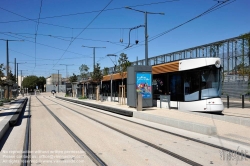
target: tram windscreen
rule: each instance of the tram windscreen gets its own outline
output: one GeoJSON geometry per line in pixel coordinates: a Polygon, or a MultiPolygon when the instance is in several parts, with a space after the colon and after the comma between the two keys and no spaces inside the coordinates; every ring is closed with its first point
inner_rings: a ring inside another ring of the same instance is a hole
{"type": "Polygon", "coordinates": [[[215,97],[219,97],[221,92],[220,71],[221,70],[213,66],[213,67],[209,68],[211,69],[206,70],[206,69],[201,72],[201,99],[205,99],[215,97]]]}
{"type": "Polygon", "coordinates": [[[184,81],[184,101],[193,101],[202,99],[206,99],[216,97],[220,97],[221,89],[220,69],[219,69],[214,66],[209,66],[204,68],[196,70],[185,72],[184,81]]]}

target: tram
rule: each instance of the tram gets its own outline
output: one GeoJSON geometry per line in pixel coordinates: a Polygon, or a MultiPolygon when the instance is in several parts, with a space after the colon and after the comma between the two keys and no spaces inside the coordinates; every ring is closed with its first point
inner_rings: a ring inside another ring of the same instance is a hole
{"type": "Polygon", "coordinates": [[[183,111],[206,112],[220,113],[224,110],[224,106],[221,97],[222,80],[221,63],[220,58],[209,57],[211,58],[200,58],[180,60],[172,62],[159,65],[153,66],[152,71],[153,77],[152,88],[154,96],[154,100],[157,100],[159,104],[159,96],[164,94],[170,96],[170,107],[183,111]]]}

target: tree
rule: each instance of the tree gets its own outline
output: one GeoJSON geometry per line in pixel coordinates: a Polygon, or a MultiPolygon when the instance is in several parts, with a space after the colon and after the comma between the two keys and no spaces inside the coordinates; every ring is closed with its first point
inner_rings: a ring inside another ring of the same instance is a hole
{"type": "Polygon", "coordinates": [[[43,92],[44,90],[44,84],[46,84],[46,79],[43,77],[38,77],[38,80],[37,85],[40,90],[41,88],[43,92]]]}
{"type": "Polygon", "coordinates": [[[24,88],[33,89],[31,90],[36,89],[36,85],[37,86],[39,82],[39,78],[37,76],[33,75],[29,76],[28,76],[24,78],[22,82],[22,85],[24,88]]]}
{"type": "Polygon", "coordinates": [[[9,76],[6,78],[11,82],[12,86],[16,81],[16,78],[13,74],[11,70],[10,69],[9,76]]]}
{"type": "Polygon", "coordinates": [[[109,74],[109,68],[107,67],[105,67],[103,71],[103,74],[104,76],[109,74]]]}
{"type": "Polygon", "coordinates": [[[5,77],[4,72],[5,68],[4,68],[3,64],[0,64],[0,86],[4,86],[4,75],[5,77]]]}
{"type": "Polygon", "coordinates": [[[79,67],[79,68],[81,75],[81,76],[83,80],[87,80],[89,75],[89,71],[88,73],[89,67],[87,65],[83,64],[79,67]]]}
{"type": "Polygon", "coordinates": [[[99,64],[98,62],[97,65],[96,65],[91,77],[92,77],[92,80],[97,82],[99,84],[101,81],[103,77],[99,64]]]}
{"type": "Polygon", "coordinates": [[[120,74],[122,78],[122,86],[123,84],[123,80],[127,74],[126,71],[127,73],[127,69],[130,65],[131,67],[131,63],[128,59],[127,54],[121,53],[118,61],[119,65],[118,63],[118,71],[120,74]]]}
{"type": "Polygon", "coordinates": [[[71,76],[70,75],[69,80],[71,83],[76,82],[77,82],[77,77],[73,72],[73,76],[71,76]]]}
{"type": "Polygon", "coordinates": [[[127,55],[128,54],[121,53],[118,61],[119,65],[118,66],[118,71],[120,74],[122,78],[122,92],[121,96],[122,94],[121,104],[123,104],[125,96],[125,94],[123,86],[123,81],[125,77],[127,74],[127,69],[130,65],[131,67],[131,62],[129,62],[127,55]]]}

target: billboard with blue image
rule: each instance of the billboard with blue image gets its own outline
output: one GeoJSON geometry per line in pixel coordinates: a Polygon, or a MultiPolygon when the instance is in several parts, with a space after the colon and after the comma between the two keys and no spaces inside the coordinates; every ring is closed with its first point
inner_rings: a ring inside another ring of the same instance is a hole
{"type": "Polygon", "coordinates": [[[142,98],[152,98],[152,75],[151,73],[143,72],[137,72],[136,75],[136,91],[142,94],[142,98]]]}

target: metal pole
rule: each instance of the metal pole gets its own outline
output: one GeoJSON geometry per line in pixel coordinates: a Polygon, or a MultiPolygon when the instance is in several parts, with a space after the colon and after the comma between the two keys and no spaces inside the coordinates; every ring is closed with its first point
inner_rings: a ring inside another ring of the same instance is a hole
{"type": "Polygon", "coordinates": [[[16,58],[14,58],[14,62],[15,66],[14,65],[15,71],[14,73],[15,75],[16,78],[16,58]]]}
{"type": "Polygon", "coordinates": [[[19,84],[18,81],[18,64],[17,62],[16,68],[17,78],[16,76],[17,84],[17,88],[19,84]]]}
{"type": "Polygon", "coordinates": [[[242,108],[244,108],[244,95],[242,95],[242,108]]]}
{"type": "Polygon", "coordinates": [[[58,71],[58,94],[59,92],[59,69],[58,71]]]}
{"type": "Polygon", "coordinates": [[[21,87],[20,85],[21,88],[21,92],[22,90],[22,69],[21,72],[21,87]]]}
{"type": "Polygon", "coordinates": [[[6,72],[8,74],[6,74],[8,78],[9,74],[9,57],[8,44],[8,40],[6,40],[6,53],[7,59],[6,57],[7,63],[6,62],[7,66],[6,64],[7,69],[6,72]]]}
{"type": "Polygon", "coordinates": [[[147,12],[145,12],[145,64],[147,67],[148,63],[148,41],[147,26],[147,12]]]}
{"type": "Polygon", "coordinates": [[[18,62],[17,64],[17,77],[16,75],[17,79],[17,87],[19,85],[18,80],[18,62]]]}
{"type": "Polygon", "coordinates": [[[95,65],[95,47],[93,47],[93,71],[94,73],[95,65]]]}
{"type": "Polygon", "coordinates": [[[229,96],[227,94],[227,108],[229,108],[229,96]]]}
{"type": "Polygon", "coordinates": [[[227,64],[227,73],[229,76],[229,67],[230,63],[229,65],[230,61],[228,60],[230,60],[229,47],[229,40],[227,43],[227,58],[228,56],[227,61],[228,59],[227,64]]]}
{"type": "MultiPolygon", "coordinates": [[[[6,40],[6,53],[7,59],[6,57],[7,63],[7,71],[6,69],[7,75],[7,79],[9,79],[9,57],[8,44],[8,40],[6,40]]],[[[7,99],[9,99],[9,85],[7,85],[7,99]]]]}
{"type": "Polygon", "coordinates": [[[112,76],[113,73],[111,73],[111,101],[113,101],[113,96],[112,92],[113,90],[112,85],[113,87],[112,81],[113,83],[112,76]]]}
{"type": "Polygon", "coordinates": [[[68,78],[67,72],[68,74],[67,66],[69,65],[66,65],[66,78],[68,78]]]}

